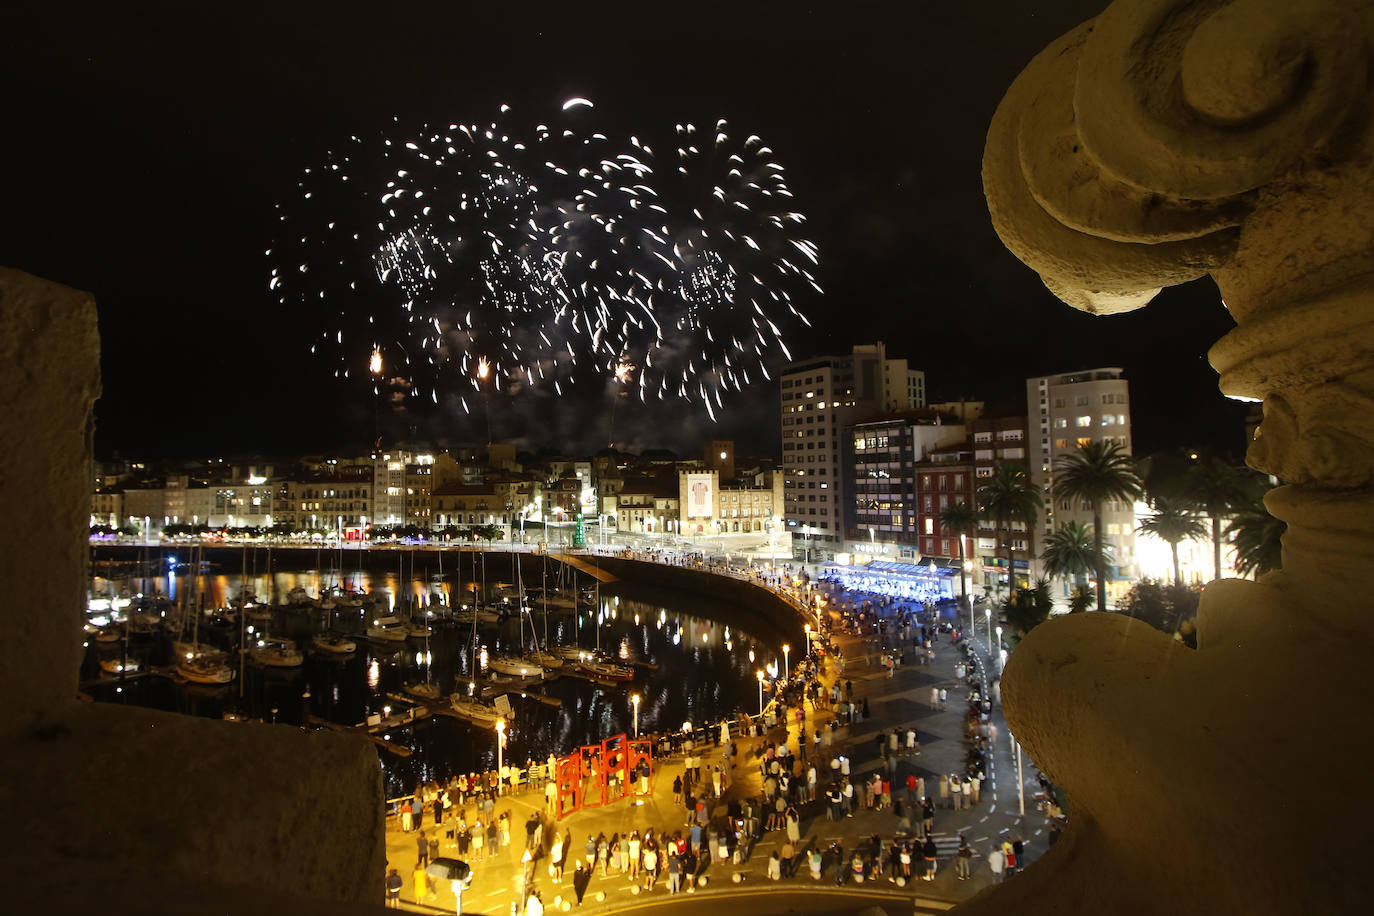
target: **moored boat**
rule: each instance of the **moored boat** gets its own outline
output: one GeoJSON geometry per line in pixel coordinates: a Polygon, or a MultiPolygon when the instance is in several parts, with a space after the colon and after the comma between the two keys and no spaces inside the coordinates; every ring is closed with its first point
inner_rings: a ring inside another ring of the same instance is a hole
{"type": "Polygon", "coordinates": [[[254,662],[269,667],[297,667],[304,663],[303,655],[292,641],[278,637],[264,637],[248,650],[254,662]]]}
{"type": "Polygon", "coordinates": [[[134,658],[123,659],[116,657],[107,659],[101,659],[98,664],[103,672],[110,675],[117,675],[137,672],[141,668],[138,660],[134,658]]]}
{"type": "Polygon", "coordinates": [[[315,635],[312,639],[312,645],[317,651],[340,656],[349,655],[355,652],[357,647],[355,642],[337,634],[331,633],[322,633],[315,635]]]}
{"type": "Polygon", "coordinates": [[[586,660],[578,664],[578,668],[586,674],[597,679],[624,683],[633,681],[635,677],[635,670],[631,667],[598,660],[586,660]]]}
{"type": "Polygon", "coordinates": [[[176,665],[176,673],[187,681],[198,684],[220,685],[227,684],[233,680],[234,672],[232,668],[211,657],[202,656],[183,660],[176,665]]]}
{"type": "Polygon", "coordinates": [[[407,624],[392,615],[374,620],[372,625],[367,628],[366,634],[368,638],[388,642],[402,642],[408,637],[407,624]]]}
{"type": "Polygon", "coordinates": [[[500,712],[492,705],[478,699],[454,693],[450,698],[450,705],[455,713],[477,724],[494,727],[497,722],[503,718],[500,712]]]}
{"type": "Polygon", "coordinates": [[[542,677],[545,673],[545,668],[523,656],[499,655],[488,655],[486,664],[490,670],[500,673],[523,678],[542,677]]]}

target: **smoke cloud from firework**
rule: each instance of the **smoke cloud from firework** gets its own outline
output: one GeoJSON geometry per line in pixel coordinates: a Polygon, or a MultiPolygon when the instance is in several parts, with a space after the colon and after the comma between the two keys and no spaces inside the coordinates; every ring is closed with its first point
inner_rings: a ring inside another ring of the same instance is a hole
{"type": "Polygon", "coordinates": [[[278,206],[280,234],[271,246],[269,286],[284,307],[310,310],[322,331],[311,350],[334,360],[336,376],[367,379],[394,400],[421,397],[471,413],[487,392],[562,391],[571,384],[611,378],[642,402],[681,400],[703,404],[712,420],[729,395],[770,378],[769,365],[791,357],[783,335],[806,320],[798,301],[818,292],[816,247],[799,234],[806,219],[795,207],[782,164],[758,135],[736,135],[726,122],[676,124],[660,144],[634,134],[617,141],[595,128],[591,102],[572,98],[548,121],[523,124],[505,105],[493,122],[405,127],[397,120],[385,134],[352,137],[300,176],[298,199],[278,206]]]}

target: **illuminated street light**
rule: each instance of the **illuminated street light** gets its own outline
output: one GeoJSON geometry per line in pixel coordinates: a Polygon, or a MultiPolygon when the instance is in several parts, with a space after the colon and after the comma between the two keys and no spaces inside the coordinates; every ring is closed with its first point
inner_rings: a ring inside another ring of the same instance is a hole
{"type": "Polygon", "coordinates": [[[764,674],[761,669],[756,669],[756,676],[758,683],[759,705],[759,715],[762,716],[764,707],[763,704],[763,686],[764,674]]]}
{"type": "Polygon", "coordinates": [[[784,680],[785,684],[789,680],[790,672],[789,661],[790,647],[787,643],[782,646],[784,654],[784,680]]]}
{"type": "Polygon", "coordinates": [[[633,711],[633,734],[636,739],[638,736],[638,709],[640,701],[640,696],[636,693],[631,696],[633,711]]]}
{"type": "Polygon", "coordinates": [[[503,719],[498,719],[496,723],[496,727],[498,738],[498,761],[497,772],[500,773],[503,763],[503,749],[505,745],[505,732],[506,724],[503,719]]]}

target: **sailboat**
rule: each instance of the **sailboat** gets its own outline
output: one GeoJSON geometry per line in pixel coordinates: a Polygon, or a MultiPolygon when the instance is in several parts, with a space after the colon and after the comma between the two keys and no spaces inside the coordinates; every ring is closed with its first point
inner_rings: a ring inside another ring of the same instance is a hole
{"type": "Polygon", "coordinates": [[[259,642],[248,650],[251,658],[257,663],[264,666],[281,668],[298,667],[303,664],[304,657],[293,641],[279,637],[267,636],[257,641],[259,642]]]}
{"type": "Polygon", "coordinates": [[[456,714],[476,724],[491,728],[503,717],[496,707],[477,698],[455,693],[450,696],[450,706],[456,714]]]}
{"type": "Polygon", "coordinates": [[[312,639],[312,647],[318,651],[337,656],[347,656],[353,654],[357,647],[355,642],[335,633],[326,632],[315,635],[312,639]]]}
{"type": "MultiPolygon", "coordinates": [[[[173,642],[173,651],[176,659],[175,670],[180,677],[193,683],[218,685],[228,683],[233,680],[234,672],[224,661],[224,652],[198,643],[198,633],[201,614],[194,608],[194,596],[188,595],[186,612],[182,614],[183,624],[189,618],[192,623],[191,639],[189,643],[183,639],[173,642]]],[[[195,567],[198,580],[199,561],[195,567]]]]}
{"type": "Polygon", "coordinates": [[[619,664],[602,650],[599,643],[602,610],[599,595],[599,580],[593,586],[593,605],[591,609],[591,618],[595,626],[597,644],[595,650],[582,650],[578,647],[560,647],[560,653],[568,659],[570,650],[576,657],[574,663],[577,669],[584,674],[597,680],[621,683],[627,683],[634,680],[636,673],[633,667],[619,664]]]}

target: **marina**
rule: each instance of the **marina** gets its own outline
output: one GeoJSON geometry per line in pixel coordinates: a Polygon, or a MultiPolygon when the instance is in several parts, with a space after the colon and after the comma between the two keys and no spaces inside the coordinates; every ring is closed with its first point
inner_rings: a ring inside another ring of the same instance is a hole
{"type": "Polygon", "coordinates": [[[754,636],[746,609],[670,593],[638,590],[584,558],[577,561],[600,576],[584,576],[550,558],[525,559],[524,574],[508,555],[451,557],[394,552],[348,572],[354,556],[329,568],[327,550],[317,553],[322,566],[286,570],[275,551],[270,575],[262,549],[239,556],[238,572],[170,564],[164,554],[145,563],[159,574],[95,581],[92,595],[126,595],[125,618],[137,607],[155,609],[161,625],[146,632],[125,631],[109,644],[89,639],[81,690],[97,701],[144,705],[214,718],[253,719],[364,733],[379,749],[388,791],[399,791],[419,779],[490,767],[497,757],[491,704],[507,703],[506,760],[534,760],[623,731],[680,730],[684,722],[711,722],[756,710],[757,671],[780,668],[779,639],[754,636]],[[173,648],[174,635],[197,653],[213,656],[232,676],[222,683],[191,683],[173,648]],[[501,654],[534,663],[527,677],[502,673],[490,661],[501,654]],[[378,638],[368,632],[379,625],[406,633],[378,638]],[[131,664],[123,675],[109,673],[116,659],[131,664]]]}

